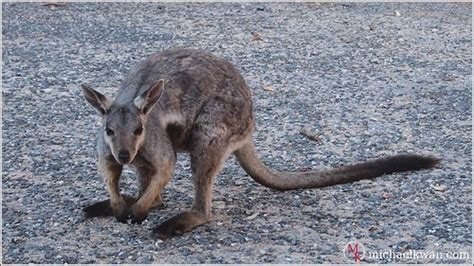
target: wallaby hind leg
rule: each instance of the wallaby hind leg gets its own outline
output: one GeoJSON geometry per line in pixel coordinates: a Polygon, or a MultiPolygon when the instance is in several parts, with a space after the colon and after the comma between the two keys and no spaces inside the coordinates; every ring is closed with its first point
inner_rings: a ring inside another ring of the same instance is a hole
{"type": "Polygon", "coordinates": [[[190,230],[211,220],[212,215],[211,210],[212,193],[213,179],[221,169],[228,156],[227,148],[228,146],[221,138],[206,139],[200,139],[198,143],[192,142],[192,149],[190,153],[192,174],[195,187],[195,191],[194,202],[191,211],[185,212],[171,218],[154,229],[153,234],[159,238],[167,238],[174,235],[178,235],[190,230]]]}

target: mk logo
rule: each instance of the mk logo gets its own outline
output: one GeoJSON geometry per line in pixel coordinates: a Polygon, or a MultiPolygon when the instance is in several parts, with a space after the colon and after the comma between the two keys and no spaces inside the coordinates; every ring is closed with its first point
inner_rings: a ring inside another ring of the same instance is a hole
{"type": "Polygon", "coordinates": [[[348,243],[344,246],[344,247],[343,251],[344,257],[349,259],[354,260],[354,262],[358,263],[364,258],[365,254],[365,248],[363,244],[356,242],[358,241],[353,241],[348,243]]]}

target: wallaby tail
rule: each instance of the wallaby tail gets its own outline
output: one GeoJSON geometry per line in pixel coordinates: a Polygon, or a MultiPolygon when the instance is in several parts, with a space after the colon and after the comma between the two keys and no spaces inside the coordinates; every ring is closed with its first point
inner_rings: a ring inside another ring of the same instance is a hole
{"type": "Polygon", "coordinates": [[[270,169],[263,164],[259,157],[252,140],[234,152],[240,164],[249,175],[257,182],[267,187],[283,191],[304,188],[317,188],[352,182],[364,179],[368,179],[390,173],[425,169],[435,167],[439,161],[437,158],[412,154],[402,154],[369,161],[322,171],[294,172],[277,172],[270,169]]]}

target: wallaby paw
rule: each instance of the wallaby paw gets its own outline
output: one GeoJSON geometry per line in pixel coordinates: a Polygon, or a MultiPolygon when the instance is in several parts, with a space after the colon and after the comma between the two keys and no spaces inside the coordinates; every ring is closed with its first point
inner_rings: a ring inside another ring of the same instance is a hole
{"type": "Polygon", "coordinates": [[[147,217],[147,212],[142,213],[138,212],[134,212],[132,209],[131,222],[133,224],[141,224],[147,217]]]}
{"type": "Polygon", "coordinates": [[[124,223],[128,223],[128,219],[129,221],[131,218],[131,212],[129,208],[125,208],[120,211],[114,214],[114,215],[117,220],[118,221],[124,223]]]}
{"type": "Polygon", "coordinates": [[[181,235],[186,232],[191,230],[196,227],[205,223],[209,220],[203,215],[198,213],[192,212],[186,212],[175,216],[169,219],[157,227],[153,231],[153,236],[162,239],[173,237],[171,236],[181,235]]]}
{"type": "Polygon", "coordinates": [[[134,211],[132,208],[125,208],[123,211],[116,215],[115,216],[118,221],[123,223],[140,224],[147,218],[147,213],[142,213],[134,211]]]}

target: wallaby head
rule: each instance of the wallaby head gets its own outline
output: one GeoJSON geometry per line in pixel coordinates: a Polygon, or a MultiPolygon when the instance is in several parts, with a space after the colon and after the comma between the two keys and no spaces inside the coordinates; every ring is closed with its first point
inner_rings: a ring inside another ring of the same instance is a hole
{"type": "Polygon", "coordinates": [[[164,87],[164,80],[160,80],[136,98],[131,103],[121,104],[116,103],[108,97],[85,85],[82,85],[82,90],[87,101],[97,110],[102,117],[102,124],[101,129],[105,142],[109,147],[112,154],[117,162],[121,164],[127,164],[133,161],[139,150],[145,142],[146,131],[145,122],[150,112],[163,93],[164,87]]]}

